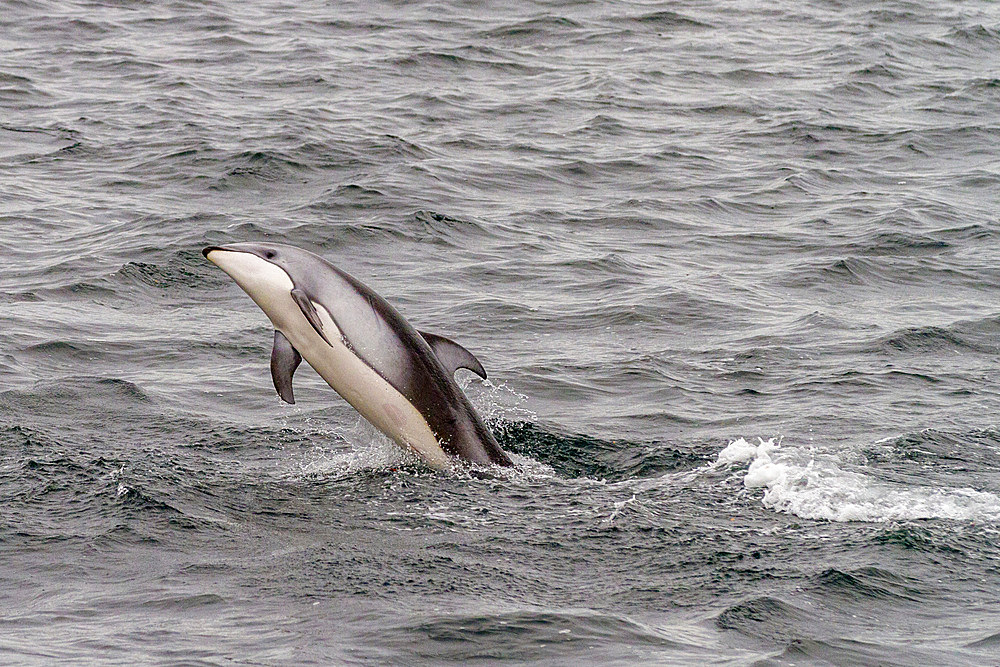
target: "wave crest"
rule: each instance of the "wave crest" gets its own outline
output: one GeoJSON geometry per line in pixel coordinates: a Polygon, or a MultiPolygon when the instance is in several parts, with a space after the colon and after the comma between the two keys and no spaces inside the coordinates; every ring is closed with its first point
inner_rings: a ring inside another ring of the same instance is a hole
{"type": "Polygon", "coordinates": [[[843,522],[848,521],[881,522],[927,519],[945,519],[966,521],[987,520],[1000,520],[1000,495],[974,489],[908,484],[883,480],[848,467],[842,456],[823,452],[814,448],[783,446],[772,439],[759,441],[755,446],[740,438],[732,442],[717,455],[716,466],[750,463],[742,477],[746,490],[763,489],[762,501],[765,507],[804,518],[843,522]]]}

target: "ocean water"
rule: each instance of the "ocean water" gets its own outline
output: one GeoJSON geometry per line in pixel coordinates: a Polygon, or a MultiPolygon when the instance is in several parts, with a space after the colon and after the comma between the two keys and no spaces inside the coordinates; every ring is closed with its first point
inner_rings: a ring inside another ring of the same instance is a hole
{"type": "Polygon", "coordinates": [[[809,0],[805,2],[524,0],[419,2],[0,0],[0,660],[5,664],[687,664],[1000,665],[1000,68],[1000,8],[992,2],[809,0]],[[487,383],[462,372],[461,383],[519,467],[492,478],[433,472],[399,453],[305,366],[296,374],[296,406],[280,403],[268,375],[271,328],[253,303],[199,252],[206,244],[269,239],[316,251],[382,293],[417,327],[450,336],[477,354],[491,375],[487,383]]]}

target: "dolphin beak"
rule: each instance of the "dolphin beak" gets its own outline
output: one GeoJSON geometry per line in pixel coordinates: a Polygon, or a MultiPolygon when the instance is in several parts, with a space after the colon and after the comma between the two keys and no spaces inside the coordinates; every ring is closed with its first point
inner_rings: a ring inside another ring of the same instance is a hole
{"type": "Polygon", "coordinates": [[[231,247],[223,246],[208,246],[203,249],[202,253],[205,258],[214,263],[217,264],[219,263],[211,256],[213,252],[219,252],[223,253],[232,252],[241,252],[241,251],[231,247]]]}

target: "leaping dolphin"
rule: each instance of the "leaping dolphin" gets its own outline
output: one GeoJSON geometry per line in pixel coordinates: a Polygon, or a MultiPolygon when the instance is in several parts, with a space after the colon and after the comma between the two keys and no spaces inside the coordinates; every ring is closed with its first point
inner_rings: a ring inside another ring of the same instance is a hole
{"type": "Polygon", "coordinates": [[[270,365],[274,386],[282,400],[293,404],[292,377],[302,358],[368,421],[402,447],[417,453],[431,468],[448,468],[454,456],[474,463],[512,466],[512,462],[491,434],[453,378],[457,368],[465,368],[487,378],[481,363],[463,347],[442,336],[416,331],[399,312],[374,291],[319,256],[296,247],[280,244],[241,243],[206,247],[202,254],[228,274],[266,314],[276,329],[270,365]]]}

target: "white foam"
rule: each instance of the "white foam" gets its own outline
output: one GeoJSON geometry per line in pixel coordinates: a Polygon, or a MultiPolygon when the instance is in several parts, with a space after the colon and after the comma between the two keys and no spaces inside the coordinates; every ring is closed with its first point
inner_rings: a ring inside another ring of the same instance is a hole
{"type": "Polygon", "coordinates": [[[605,527],[614,525],[615,521],[624,510],[627,507],[634,504],[638,504],[637,496],[633,493],[631,497],[626,500],[613,502],[613,509],[610,515],[601,520],[601,526],[605,527]]]}
{"type": "Polygon", "coordinates": [[[734,441],[730,442],[728,446],[718,453],[716,464],[723,465],[734,463],[750,461],[756,456],[757,446],[751,445],[742,437],[734,441]]]}
{"type": "Polygon", "coordinates": [[[968,488],[908,485],[881,480],[860,471],[848,469],[844,457],[814,449],[775,444],[774,439],[762,440],[755,447],[741,437],[720,451],[714,466],[732,466],[750,461],[742,481],[747,489],[763,489],[762,503],[765,507],[808,519],[878,522],[925,519],[940,519],[992,521],[1000,520],[1000,495],[968,488]]]}

